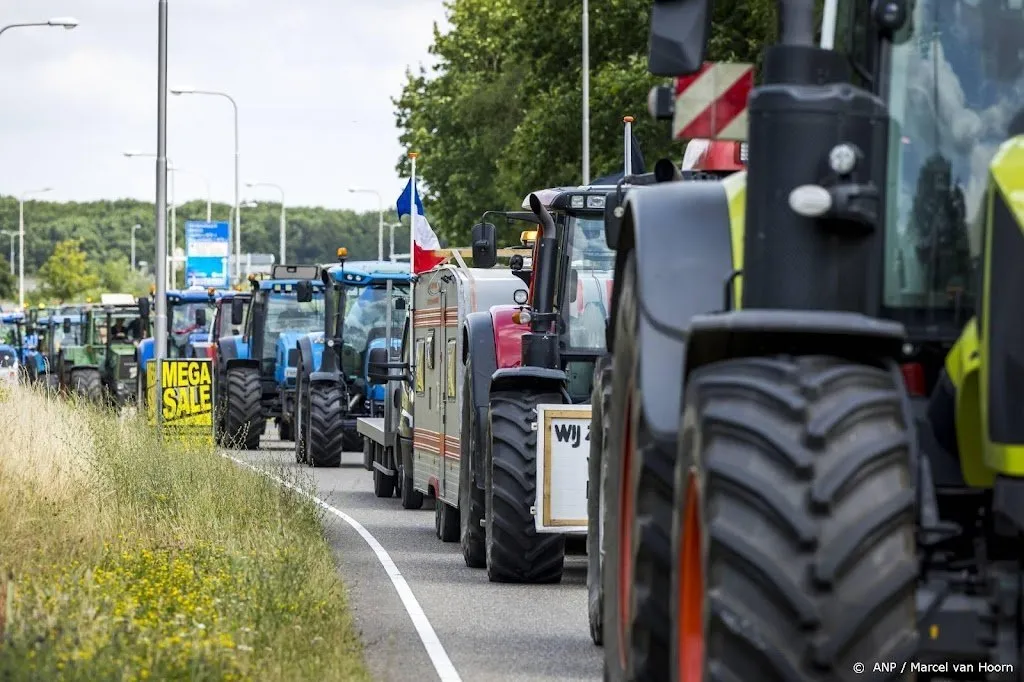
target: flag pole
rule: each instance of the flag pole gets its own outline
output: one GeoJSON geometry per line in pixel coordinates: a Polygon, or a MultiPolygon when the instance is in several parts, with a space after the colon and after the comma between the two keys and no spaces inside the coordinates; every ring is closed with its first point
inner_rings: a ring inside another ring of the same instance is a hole
{"type": "Polygon", "coordinates": [[[418,152],[409,152],[409,157],[411,161],[411,186],[410,209],[410,246],[409,250],[410,258],[410,271],[415,276],[415,221],[417,214],[417,210],[416,199],[418,195],[416,181],[416,160],[418,156],[418,152]]]}

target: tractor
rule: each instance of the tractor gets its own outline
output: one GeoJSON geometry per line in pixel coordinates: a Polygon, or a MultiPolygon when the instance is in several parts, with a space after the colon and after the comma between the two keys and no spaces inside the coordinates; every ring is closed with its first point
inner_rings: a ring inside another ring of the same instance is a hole
{"type": "Polygon", "coordinates": [[[271,276],[262,278],[250,274],[251,297],[235,297],[231,301],[231,323],[244,318],[241,334],[219,338],[214,377],[214,393],[218,439],[223,445],[250,450],[257,449],[268,419],[276,419],[281,440],[293,439],[291,402],[294,398],[298,338],[324,326],[324,300],[319,265],[273,265],[271,276]],[[297,298],[297,285],[306,280],[314,281],[310,300],[300,302],[297,298]]]}
{"type": "MultiPolygon", "coordinates": [[[[410,268],[408,263],[377,261],[346,262],[347,249],[338,249],[338,265],[321,271],[325,311],[323,330],[299,338],[295,347],[298,353],[295,394],[291,423],[298,429],[294,433],[296,461],[319,467],[340,467],[342,451],[362,449],[362,442],[356,428],[358,417],[384,417],[385,386],[370,384],[370,355],[376,349],[382,349],[387,357],[399,351],[409,296],[410,268]]],[[[299,289],[299,301],[310,301],[313,294],[314,282],[303,282],[299,289]]]]}
{"type": "Polygon", "coordinates": [[[40,320],[40,325],[45,324],[46,332],[45,343],[41,349],[45,356],[47,365],[50,369],[46,376],[47,386],[52,389],[60,388],[59,359],[61,349],[64,345],[75,346],[83,345],[83,331],[82,320],[83,316],[80,310],[73,313],[61,314],[55,310],[49,317],[40,320]]]}
{"type": "MultiPolygon", "coordinates": [[[[185,290],[166,291],[167,333],[167,359],[202,357],[207,357],[206,346],[209,341],[209,320],[212,316],[220,292],[213,288],[192,287],[185,290]]],[[[147,363],[154,358],[155,340],[152,336],[151,330],[147,330],[146,338],[139,343],[137,348],[138,378],[138,395],[144,404],[147,392],[142,389],[146,384],[147,363]]]]}
{"type": "MultiPolygon", "coordinates": [[[[778,42],[765,48],[760,84],[749,95],[748,169],[717,182],[677,183],[626,193],[617,232],[607,234],[617,253],[609,337],[613,360],[604,503],[604,675],[606,680],[836,681],[937,679],[1020,680],[1022,675],[1024,494],[1024,431],[1020,427],[1020,306],[1010,305],[1024,247],[1024,222],[1014,200],[1024,184],[1023,7],[1007,0],[827,1],[818,42],[812,0],[778,0],[778,42]]],[[[690,76],[716,70],[704,60],[711,25],[712,0],[653,2],[649,69],[655,76],[690,76]]]]}
{"type": "Polygon", "coordinates": [[[50,311],[45,304],[40,303],[36,308],[26,308],[22,356],[22,363],[27,379],[30,383],[45,382],[50,366],[47,361],[47,355],[44,348],[48,343],[46,322],[50,311]]]}
{"type": "Polygon", "coordinates": [[[251,293],[233,290],[224,290],[215,301],[214,312],[209,334],[209,344],[205,347],[206,357],[210,358],[216,366],[220,338],[235,336],[241,334],[245,310],[251,297],[251,293]],[[235,307],[234,303],[236,300],[240,302],[235,307]]]}
{"type": "Polygon", "coordinates": [[[147,300],[143,299],[138,301],[128,294],[102,293],[100,305],[87,305],[82,315],[82,344],[69,343],[66,335],[59,350],[56,370],[59,377],[59,389],[72,392],[98,404],[105,404],[119,407],[136,400],[138,368],[136,357],[136,343],[143,339],[149,324],[147,300]]]}

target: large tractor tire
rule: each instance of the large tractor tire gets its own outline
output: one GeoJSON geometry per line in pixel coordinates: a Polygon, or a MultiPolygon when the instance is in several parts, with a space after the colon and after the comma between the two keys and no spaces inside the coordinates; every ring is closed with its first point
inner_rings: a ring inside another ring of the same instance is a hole
{"type": "Polygon", "coordinates": [[[99,370],[92,368],[76,369],[72,374],[72,383],[74,393],[84,399],[96,405],[102,404],[104,397],[104,389],[99,370]]]}
{"type": "Polygon", "coordinates": [[[604,507],[602,496],[606,475],[604,451],[606,447],[612,389],[611,384],[612,368],[610,355],[600,357],[595,365],[591,401],[592,411],[590,453],[588,459],[587,507],[588,511],[587,552],[587,583],[589,628],[593,643],[599,646],[603,644],[603,608],[604,596],[601,570],[603,565],[604,555],[603,535],[604,507]]]}
{"type": "MultiPolygon", "coordinates": [[[[826,682],[854,682],[864,675],[859,662],[914,660],[917,645],[915,528],[916,518],[910,447],[915,435],[904,408],[903,380],[893,372],[828,357],[733,359],[698,369],[688,381],[679,454],[675,470],[672,545],[673,551],[671,645],[672,681],[707,679],[826,682]]],[[[916,674],[899,668],[874,679],[911,680],[916,674]]]]}
{"type": "Polygon", "coordinates": [[[234,449],[257,450],[264,426],[261,402],[261,385],[259,369],[247,367],[234,367],[226,371],[225,445],[234,449]]]}
{"type": "Polygon", "coordinates": [[[309,385],[308,396],[309,439],[306,445],[307,461],[313,467],[335,468],[341,465],[343,435],[342,416],[344,412],[344,391],[340,385],[328,383],[318,383],[309,385]]]}
{"type": "Polygon", "coordinates": [[[531,508],[536,504],[536,405],[564,402],[560,394],[522,390],[492,392],[490,398],[490,445],[485,490],[486,528],[486,561],[489,580],[493,582],[558,583],[562,577],[565,549],[565,535],[537,533],[531,508]]]}
{"type": "Polygon", "coordinates": [[[486,568],[486,533],[483,523],[485,516],[485,492],[473,483],[473,474],[479,476],[484,472],[474,472],[472,465],[474,452],[478,452],[481,447],[478,436],[479,430],[475,428],[472,386],[471,378],[473,374],[472,359],[465,365],[462,398],[461,444],[459,508],[460,524],[460,543],[466,566],[472,568],[486,568]]]}
{"type": "Polygon", "coordinates": [[[308,386],[304,380],[304,365],[300,354],[296,375],[296,389],[294,401],[295,411],[293,419],[294,432],[294,450],[296,464],[307,464],[307,444],[309,436],[308,402],[309,398],[308,386]]]}
{"type": "Polygon", "coordinates": [[[671,562],[670,546],[673,479],[677,442],[655,439],[649,430],[640,397],[644,390],[662,390],[664,386],[646,387],[639,385],[637,342],[637,271],[635,251],[627,255],[620,280],[614,331],[612,388],[609,415],[608,445],[605,449],[604,528],[602,536],[607,561],[602,563],[604,624],[602,630],[607,680],[668,680],[669,644],[669,601],[671,562]]]}

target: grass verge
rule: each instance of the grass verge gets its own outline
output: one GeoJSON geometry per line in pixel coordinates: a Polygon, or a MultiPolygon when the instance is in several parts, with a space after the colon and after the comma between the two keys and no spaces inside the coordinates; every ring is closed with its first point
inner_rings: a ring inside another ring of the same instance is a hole
{"type": "Polygon", "coordinates": [[[140,419],[126,418],[25,387],[15,387],[0,394],[0,570],[0,679],[133,680],[155,679],[232,680],[368,680],[356,631],[347,610],[344,591],[321,527],[322,511],[306,498],[238,466],[197,444],[166,445],[140,419]]]}

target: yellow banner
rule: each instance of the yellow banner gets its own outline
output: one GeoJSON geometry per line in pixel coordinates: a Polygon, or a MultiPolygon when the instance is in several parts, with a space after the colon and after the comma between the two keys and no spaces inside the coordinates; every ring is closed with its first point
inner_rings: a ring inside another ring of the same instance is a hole
{"type": "Polygon", "coordinates": [[[174,359],[161,361],[161,400],[155,401],[156,360],[147,361],[146,382],[148,416],[150,424],[155,425],[156,410],[159,405],[164,426],[172,428],[181,435],[191,434],[212,440],[213,422],[213,402],[212,359],[174,359]]]}

